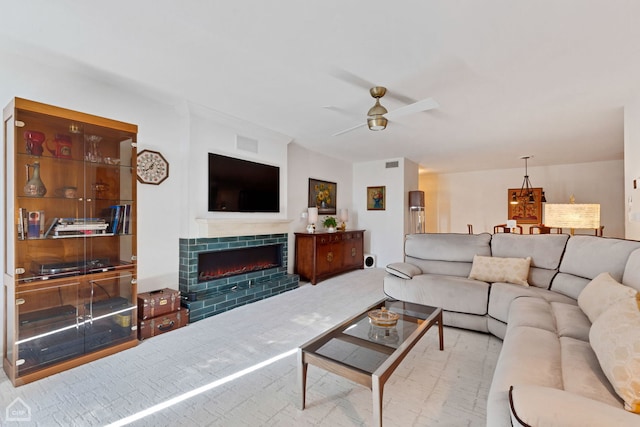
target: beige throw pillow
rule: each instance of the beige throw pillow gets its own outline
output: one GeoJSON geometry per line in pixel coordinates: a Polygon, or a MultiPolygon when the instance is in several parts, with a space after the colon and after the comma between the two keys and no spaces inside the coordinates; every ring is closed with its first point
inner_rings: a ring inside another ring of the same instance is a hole
{"type": "Polygon", "coordinates": [[[497,282],[503,282],[516,284],[525,286],[529,286],[527,280],[529,272],[531,257],[523,258],[514,258],[490,257],[475,255],[473,261],[472,267],[469,278],[492,283],[497,282]]]}
{"type": "Polygon", "coordinates": [[[640,414],[640,301],[636,295],[636,298],[627,298],[612,305],[598,317],[591,327],[589,337],[591,346],[595,353],[602,369],[615,391],[624,401],[626,410],[640,414]]]}
{"type": "Polygon", "coordinates": [[[592,324],[609,307],[622,299],[633,297],[637,294],[636,290],[630,287],[621,284],[611,277],[610,273],[604,272],[595,277],[580,293],[578,299],[578,305],[587,316],[592,324]]]}

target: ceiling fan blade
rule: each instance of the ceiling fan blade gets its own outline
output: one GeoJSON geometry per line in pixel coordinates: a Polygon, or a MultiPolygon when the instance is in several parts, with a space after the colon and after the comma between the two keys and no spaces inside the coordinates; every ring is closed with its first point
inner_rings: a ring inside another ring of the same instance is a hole
{"type": "Polygon", "coordinates": [[[376,86],[376,85],[344,69],[334,67],[329,70],[329,74],[337,79],[350,84],[369,90],[369,88],[376,86]]]}
{"type": "Polygon", "coordinates": [[[344,130],[338,132],[332,135],[333,136],[338,136],[364,126],[368,123],[364,122],[357,125],[344,130]]]}
{"type": "Polygon", "coordinates": [[[423,100],[401,107],[386,114],[385,117],[388,119],[392,119],[415,113],[432,109],[439,108],[439,104],[432,98],[428,98],[423,100]]]}

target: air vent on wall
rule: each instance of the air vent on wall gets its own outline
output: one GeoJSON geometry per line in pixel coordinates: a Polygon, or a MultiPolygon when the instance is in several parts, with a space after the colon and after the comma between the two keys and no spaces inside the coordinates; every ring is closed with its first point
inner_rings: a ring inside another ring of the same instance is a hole
{"type": "Polygon", "coordinates": [[[399,162],[397,161],[392,161],[390,162],[386,162],[385,168],[395,168],[399,167],[399,162]]]}
{"type": "Polygon", "coordinates": [[[236,135],[236,148],[239,150],[247,151],[258,154],[258,140],[257,140],[239,135],[236,135]]]}

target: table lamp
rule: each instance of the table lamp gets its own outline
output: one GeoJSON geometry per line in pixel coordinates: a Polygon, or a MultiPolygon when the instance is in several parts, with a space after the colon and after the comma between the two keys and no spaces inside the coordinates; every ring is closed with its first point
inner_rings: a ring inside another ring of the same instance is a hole
{"type": "Polygon", "coordinates": [[[318,220],[318,208],[316,207],[309,207],[308,210],[308,224],[306,229],[308,233],[314,233],[315,231],[315,224],[318,220]]]}
{"type": "Polygon", "coordinates": [[[345,231],[346,229],[346,222],[347,222],[349,218],[348,209],[342,209],[341,208],[339,217],[341,221],[341,225],[337,228],[341,231],[345,231]]]}

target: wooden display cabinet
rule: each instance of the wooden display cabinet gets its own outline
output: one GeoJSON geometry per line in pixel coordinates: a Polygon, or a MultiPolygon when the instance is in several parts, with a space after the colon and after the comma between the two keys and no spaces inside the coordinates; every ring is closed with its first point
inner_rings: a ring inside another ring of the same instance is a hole
{"type": "Polygon", "coordinates": [[[319,281],[335,275],[356,269],[364,268],[363,238],[364,230],[350,230],[345,232],[323,233],[295,233],[295,273],[308,280],[314,285],[319,281]]]}
{"type": "Polygon", "coordinates": [[[136,226],[136,192],[135,163],[137,126],[23,99],[16,98],[4,109],[5,211],[5,256],[4,283],[5,307],[3,367],[14,385],[20,385],[137,345],[136,226]]]}

